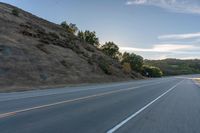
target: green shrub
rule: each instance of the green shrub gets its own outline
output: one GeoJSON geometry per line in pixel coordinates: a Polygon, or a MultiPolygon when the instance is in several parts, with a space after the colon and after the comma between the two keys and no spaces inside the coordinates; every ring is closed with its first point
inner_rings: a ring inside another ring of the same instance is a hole
{"type": "Polygon", "coordinates": [[[161,77],[163,74],[161,70],[160,69],[160,68],[152,66],[144,65],[142,68],[142,74],[143,76],[152,77],[161,77]]]}
{"type": "Polygon", "coordinates": [[[88,43],[94,46],[98,47],[99,45],[99,39],[96,35],[96,32],[94,31],[92,32],[88,30],[84,31],[86,32],[79,31],[77,36],[78,36],[79,39],[88,43]]]}
{"type": "Polygon", "coordinates": [[[19,16],[19,10],[17,9],[13,9],[12,12],[13,15],[18,16],[19,16]]]}
{"type": "Polygon", "coordinates": [[[100,57],[98,64],[102,71],[104,71],[105,74],[111,75],[112,73],[111,68],[109,64],[105,59],[101,58],[100,57]]]}
{"type": "Polygon", "coordinates": [[[75,25],[77,24],[73,24],[71,23],[69,24],[65,21],[60,24],[63,28],[64,29],[70,32],[75,35],[77,33],[78,29],[79,28],[75,25]]]}

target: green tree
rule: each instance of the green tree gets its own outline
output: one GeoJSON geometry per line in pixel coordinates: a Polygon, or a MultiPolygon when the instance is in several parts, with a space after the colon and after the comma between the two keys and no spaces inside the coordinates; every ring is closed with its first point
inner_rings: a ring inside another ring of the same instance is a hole
{"type": "Polygon", "coordinates": [[[68,31],[74,34],[76,34],[78,30],[78,26],[77,28],[76,24],[72,24],[72,23],[69,24],[65,21],[61,23],[61,26],[68,31]]]}
{"type": "Polygon", "coordinates": [[[91,32],[87,30],[85,32],[79,31],[78,33],[78,37],[88,43],[94,46],[98,47],[99,45],[99,40],[97,36],[96,37],[96,32],[95,31],[91,32]]]}
{"type": "Polygon", "coordinates": [[[74,34],[76,34],[78,30],[78,26],[77,28],[76,24],[74,24],[70,23],[69,26],[69,30],[74,34]]]}
{"type": "Polygon", "coordinates": [[[160,69],[160,68],[152,66],[144,65],[142,68],[142,74],[143,76],[152,77],[161,77],[163,74],[161,70],[160,69]]]}
{"type": "Polygon", "coordinates": [[[113,42],[106,42],[102,47],[101,45],[101,50],[107,55],[111,57],[111,58],[118,59],[119,51],[119,47],[113,42]]]}
{"type": "Polygon", "coordinates": [[[79,31],[77,35],[79,38],[80,39],[84,41],[85,41],[85,33],[83,31],[79,31]]]}
{"type": "Polygon", "coordinates": [[[143,57],[140,56],[133,53],[130,54],[130,53],[125,52],[122,57],[122,64],[126,63],[130,63],[132,70],[134,70],[138,72],[140,72],[142,68],[143,64],[143,57]]]}

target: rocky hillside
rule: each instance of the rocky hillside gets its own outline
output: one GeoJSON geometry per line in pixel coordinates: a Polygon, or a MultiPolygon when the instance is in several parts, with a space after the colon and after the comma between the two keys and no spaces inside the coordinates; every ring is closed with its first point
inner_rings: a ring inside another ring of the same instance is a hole
{"type": "Polygon", "coordinates": [[[131,78],[137,78],[137,74],[127,75],[122,71],[122,66],[116,61],[108,57],[95,47],[82,41],[72,34],[68,32],[58,25],[37,17],[13,6],[2,3],[0,3],[0,87],[1,85],[0,91],[5,90],[18,89],[18,90],[26,88],[41,87],[51,87],[69,84],[84,83],[101,82],[116,81],[127,80],[131,78]],[[13,14],[13,9],[17,9],[20,13],[17,15],[13,14]]]}

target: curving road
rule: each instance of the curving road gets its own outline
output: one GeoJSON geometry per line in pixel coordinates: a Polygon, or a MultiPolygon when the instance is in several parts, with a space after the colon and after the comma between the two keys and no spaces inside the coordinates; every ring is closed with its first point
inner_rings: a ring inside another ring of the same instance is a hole
{"type": "Polygon", "coordinates": [[[159,78],[158,79],[142,80],[108,84],[101,84],[79,87],[68,87],[59,89],[39,90],[23,92],[5,93],[0,93],[0,133],[200,133],[200,88],[191,78],[200,75],[190,75],[190,76],[159,78]]]}

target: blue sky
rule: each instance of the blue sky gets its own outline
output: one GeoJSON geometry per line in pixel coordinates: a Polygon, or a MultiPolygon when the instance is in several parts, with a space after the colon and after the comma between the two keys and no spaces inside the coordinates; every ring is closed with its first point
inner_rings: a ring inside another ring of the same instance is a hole
{"type": "Polygon", "coordinates": [[[120,47],[121,51],[127,51],[136,53],[141,55],[145,58],[150,59],[177,58],[185,59],[196,58],[200,58],[200,1],[198,0],[47,0],[0,0],[1,2],[5,2],[17,6],[38,16],[58,24],[65,20],[76,24],[82,30],[88,29],[96,31],[102,43],[106,41],[114,41],[120,47]]]}

